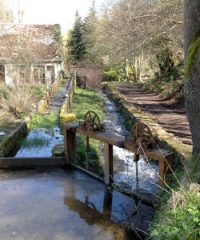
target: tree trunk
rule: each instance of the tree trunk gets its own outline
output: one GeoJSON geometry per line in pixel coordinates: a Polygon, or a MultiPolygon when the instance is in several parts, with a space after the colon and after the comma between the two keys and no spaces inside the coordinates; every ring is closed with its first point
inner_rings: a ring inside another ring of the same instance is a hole
{"type": "MultiPolygon", "coordinates": [[[[200,155],[200,53],[199,48],[197,53],[197,57],[185,78],[185,99],[187,114],[189,122],[192,135],[193,145],[193,153],[200,155]]],[[[188,63],[188,50],[199,32],[200,28],[200,0],[185,0],[185,17],[184,15],[185,23],[185,36],[184,40],[185,62],[186,67],[188,63]]]]}

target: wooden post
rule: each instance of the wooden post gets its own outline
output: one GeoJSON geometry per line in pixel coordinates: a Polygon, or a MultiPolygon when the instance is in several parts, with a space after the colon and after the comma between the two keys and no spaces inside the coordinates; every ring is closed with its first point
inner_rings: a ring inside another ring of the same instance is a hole
{"type": "Polygon", "coordinates": [[[109,185],[111,185],[113,182],[113,145],[112,145],[105,143],[104,144],[104,175],[105,183],[109,185]]]}
{"type": "Polygon", "coordinates": [[[71,163],[75,165],[76,163],[76,133],[75,129],[74,131],[66,129],[64,131],[64,138],[65,142],[64,144],[65,148],[65,152],[66,160],[68,163],[71,163]]]}
{"type": "Polygon", "coordinates": [[[76,72],[75,72],[72,78],[72,88],[73,94],[75,92],[76,88],[76,72]]]}
{"type": "Polygon", "coordinates": [[[73,93],[70,91],[68,100],[69,104],[69,111],[71,111],[71,109],[73,101],[73,93]]]}
{"type": "Polygon", "coordinates": [[[112,215],[112,192],[107,188],[105,188],[104,195],[103,210],[103,217],[104,215],[107,219],[111,219],[112,215]]]}
{"type": "Polygon", "coordinates": [[[140,155],[136,152],[135,151],[134,161],[135,161],[136,175],[136,191],[139,192],[139,177],[138,166],[138,162],[140,158],[140,155]]]}
{"type": "Polygon", "coordinates": [[[89,165],[88,158],[89,144],[89,137],[86,137],[85,151],[85,167],[88,171],[89,165]]]}
{"type": "Polygon", "coordinates": [[[159,185],[162,186],[164,185],[165,179],[165,174],[169,171],[171,171],[172,167],[172,162],[173,156],[168,156],[170,157],[164,157],[162,161],[159,161],[159,185]]]}

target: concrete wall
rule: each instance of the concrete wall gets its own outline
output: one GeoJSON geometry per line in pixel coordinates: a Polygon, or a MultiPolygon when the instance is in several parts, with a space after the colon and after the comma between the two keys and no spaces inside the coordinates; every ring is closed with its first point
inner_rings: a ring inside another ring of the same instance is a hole
{"type": "MultiPolygon", "coordinates": [[[[45,81],[48,87],[50,87],[53,82],[57,79],[59,78],[59,74],[62,69],[63,71],[63,63],[61,62],[57,63],[43,63],[39,65],[45,67],[45,81]],[[48,70],[49,66],[50,68],[54,68],[54,72],[48,70]]],[[[5,67],[5,81],[7,85],[12,86],[18,83],[20,83],[20,67],[17,65],[10,64],[6,64],[5,67]]],[[[33,76],[34,66],[33,64],[30,69],[30,77],[33,81],[33,76]]]]}
{"type": "Polygon", "coordinates": [[[5,67],[5,81],[7,85],[12,86],[18,82],[19,82],[20,78],[20,74],[19,67],[15,65],[11,64],[6,64],[5,67]]]}

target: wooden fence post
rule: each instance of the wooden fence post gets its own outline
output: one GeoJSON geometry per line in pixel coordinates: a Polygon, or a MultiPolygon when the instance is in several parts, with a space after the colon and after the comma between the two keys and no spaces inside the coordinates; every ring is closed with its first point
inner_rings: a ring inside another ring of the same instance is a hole
{"type": "Polygon", "coordinates": [[[111,185],[113,182],[113,145],[112,145],[105,143],[104,144],[104,179],[106,184],[111,185]]]}
{"type": "Polygon", "coordinates": [[[66,160],[68,163],[72,163],[74,166],[76,163],[76,130],[72,130],[74,131],[67,129],[64,130],[64,135],[65,143],[64,141],[65,151],[66,160]]]}

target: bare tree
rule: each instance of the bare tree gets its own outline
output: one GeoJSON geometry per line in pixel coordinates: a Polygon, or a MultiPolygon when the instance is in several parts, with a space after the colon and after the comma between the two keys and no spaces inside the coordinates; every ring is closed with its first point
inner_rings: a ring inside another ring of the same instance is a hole
{"type": "Polygon", "coordinates": [[[13,21],[13,15],[11,10],[7,7],[6,2],[5,0],[0,0],[0,23],[14,22],[13,21]]]}
{"type": "MultiPolygon", "coordinates": [[[[183,0],[171,0],[167,1],[161,0],[118,0],[116,1],[107,1],[99,17],[95,30],[97,34],[95,41],[98,46],[94,48],[97,49],[103,54],[108,54],[109,58],[112,63],[122,63],[126,64],[128,62],[134,69],[139,71],[141,65],[141,61],[145,61],[149,60],[150,56],[162,53],[165,49],[170,49],[170,51],[180,55],[183,51],[183,0]]],[[[139,76],[140,72],[135,75],[139,76]]]]}

